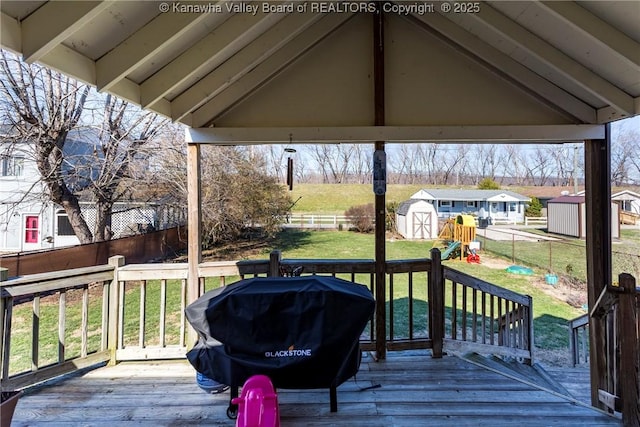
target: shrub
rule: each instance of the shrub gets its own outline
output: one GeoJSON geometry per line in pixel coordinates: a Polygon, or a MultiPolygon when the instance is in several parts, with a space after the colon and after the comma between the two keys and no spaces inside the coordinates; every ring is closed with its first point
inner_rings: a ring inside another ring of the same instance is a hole
{"type": "Polygon", "coordinates": [[[535,197],[531,197],[531,201],[528,205],[525,211],[525,215],[529,217],[540,217],[541,215],[542,209],[543,207],[541,202],[535,197]]]}
{"type": "Polygon", "coordinates": [[[386,208],[386,220],[385,224],[386,230],[395,233],[397,232],[396,215],[397,210],[399,206],[399,202],[392,201],[387,203],[386,208]]]}
{"type": "Polygon", "coordinates": [[[345,215],[357,232],[366,233],[373,231],[374,229],[375,209],[373,204],[371,203],[364,205],[351,206],[345,213],[345,215]]]}
{"type": "Polygon", "coordinates": [[[482,179],[478,184],[478,189],[480,189],[485,190],[500,189],[500,186],[497,182],[492,179],[487,177],[487,178],[482,179]]]}

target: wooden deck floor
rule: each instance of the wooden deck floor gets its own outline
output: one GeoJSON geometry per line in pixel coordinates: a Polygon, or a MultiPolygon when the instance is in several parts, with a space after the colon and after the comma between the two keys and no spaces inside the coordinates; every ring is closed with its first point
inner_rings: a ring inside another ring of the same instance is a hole
{"type": "MultiPolygon", "coordinates": [[[[376,362],[366,354],[356,381],[350,380],[338,388],[338,413],[329,412],[329,390],[279,390],[281,426],[480,426],[484,424],[494,426],[620,426],[620,421],[577,401],[520,382],[454,356],[434,360],[424,352],[390,353],[386,361],[376,362]],[[376,384],[381,387],[367,390],[360,389],[376,384]]],[[[122,363],[113,367],[104,367],[45,386],[26,394],[18,403],[12,426],[154,426],[205,425],[235,426],[235,422],[226,417],[229,394],[207,395],[196,386],[194,370],[184,361],[167,362],[122,363]]]]}

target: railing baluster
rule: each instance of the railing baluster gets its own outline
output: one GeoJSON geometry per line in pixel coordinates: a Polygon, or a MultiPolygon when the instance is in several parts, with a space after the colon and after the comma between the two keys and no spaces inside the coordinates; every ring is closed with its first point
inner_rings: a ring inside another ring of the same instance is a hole
{"type": "Polygon", "coordinates": [[[461,308],[462,310],[461,312],[462,316],[461,320],[462,324],[462,340],[466,342],[467,336],[467,286],[463,285],[462,286],[462,304],[461,308]]]}
{"type": "Polygon", "coordinates": [[[117,349],[124,349],[124,329],[125,307],[125,299],[126,283],[123,281],[118,281],[118,285],[120,289],[118,295],[118,326],[117,330],[118,332],[117,345],[117,349]]]}
{"type": "Polygon", "coordinates": [[[187,282],[186,278],[181,280],[180,303],[180,322],[179,343],[180,347],[185,347],[186,331],[186,318],[184,309],[186,308],[187,294],[187,282]]]}
{"type": "Polygon", "coordinates": [[[145,311],[146,307],[146,290],[147,284],[146,280],[143,280],[140,286],[139,316],[139,340],[138,344],[140,348],[145,348],[145,343],[146,321],[145,323],[146,313],[145,311]]]}
{"type": "Polygon", "coordinates": [[[167,283],[167,279],[162,279],[160,283],[160,294],[159,333],[159,345],[163,348],[166,344],[166,329],[166,303],[167,283]]]}
{"type": "Polygon", "coordinates": [[[490,297],[490,345],[494,345],[495,343],[494,334],[495,336],[495,319],[494,306],[495,302],[494,299],[494,295],[491,294],[490,297]]]}
{"type": "Polygon", "coordinates": [[[109,281],[106,281],[102,283],[103,285],[102,301],[101,324],[102,331],[101,336],[100,347],[100,351],[104,351],[108,349],[108,342],[109,320],[109,299],[110,295],[111,285],[109,281]]]}
{"type": "Polygon", "coordinates": [[[478,341],[477,336],[477,318],[478,314],[477,305],[477,289],[473,288],[472,291],[472,309],[473,313],[472,322],[472,339],[473,343],[478,341]]]}
{"type": "Polygon", "coordinates": [[[486,293],[482,291],[481,296],[481,317],[482,315],[481,321],[482,344],[486,344],[486,293]]]}
{"type": "Polygon", "coordinates": [[[9,367],[11,343],[11,337],[13,313],[13,304],[14,298],[10,296],[1,298],[2,304],[2,321],[0,325],[1,330],[0,339],[2,339],[3,347],[0,357],[1,357],[2,364],[0,372],[0,378],[4,380],[9,377],[9,367]]]}
{"type": "Polygon", "coordinates": [[[498,314],[497,318],[498,322],[498,345],[503,347],[504,343],[504,321],[502,311],[503,298],[499,297],[498,298],[497,300],[498,314]]]}
{"type": "Polygon", "coordinates": [[[389,323],[389,340],[393,342],[394,336],[394,311],[393,307],[394,295],[394,275],[392,272],[389,276],[389,307],[388,311],[389,323]]]}
{"type": "Polygon", "coordinates": [[[88,335],[89,313],[89,285],[85,285],[82,289],[82,305],[81,328],[81,357],[83,358],[87,357],[88,353],[88,335]]]}
{"type": "Polygon", "coordinates": [[[455,340],[457,339],[457,314],[458,310],[457,297],[457,289],[458,287],[456,281],[451,281],[452,285],[451,312],[451,338],[455,340]]]}
{"type": "Polygon", "coordinates": [[[413,321],[413,311],[414,306],[413,299],[413,272],[409,270],[408,287],[408,301],[409,305],[408,312],[409,320],[408,318],[409,332],[409,339],[413,341],[413,328],[414,330],[413,321]]]}
{"type": "Polygon", "coordinates": [[[62,290],[59,295],[59,299],[58,322],[58,363],[63,363],[65,359],[66,329],[66,290],[62,290]]]}
{"type": "Polygon", "coordinates": [[[32,347],[31,351],[32,371],[37,371],[39,363],[39,348],[40,314],[40,295],[38,292],[34,297],[32,304],[32,347]]]}

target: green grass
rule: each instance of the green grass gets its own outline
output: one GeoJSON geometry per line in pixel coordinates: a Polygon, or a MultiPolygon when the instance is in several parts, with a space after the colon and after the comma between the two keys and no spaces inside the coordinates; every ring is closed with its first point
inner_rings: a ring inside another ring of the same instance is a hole
{"type": "MultiPolygon", "coordinates": [[[[297,202],[293,208],[293,213],[308,213],[341,215],[349,208],[353,206],[374,203],[374,197],[372,185],[366,184],[296,184],[291,193],[292,200],[297,202]]],[[[409,199],[412,194],[428,186],[422,185],[399,185],[389,184],[387,188],[386,199],[387,203],[394,201],[401,202],[409,199]]]]}

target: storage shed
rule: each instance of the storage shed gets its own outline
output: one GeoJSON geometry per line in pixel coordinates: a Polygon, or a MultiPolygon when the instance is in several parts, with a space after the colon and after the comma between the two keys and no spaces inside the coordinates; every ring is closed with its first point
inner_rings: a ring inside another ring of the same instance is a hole
{"type": "MultiPolygon", "coordinates": [[[[548,232],[582,238],[586,238],[586,205],[584,196],[571,196],[565,195],[549,200],[547,205],[548,227],[548,232]]],[[[619,206],[615,203],[611,203],[611,238],[619,238],[620,234],[619,217],[619,206]]]]}
{"type": "Polygon", "coordinates": [[[396,220],[398,232],[406,239],[435,239],[438,235],[438,219],[436,211],[432,204],[423,200],[412,199],[401,203],[398,208],[396,214],[396,220]]]}

